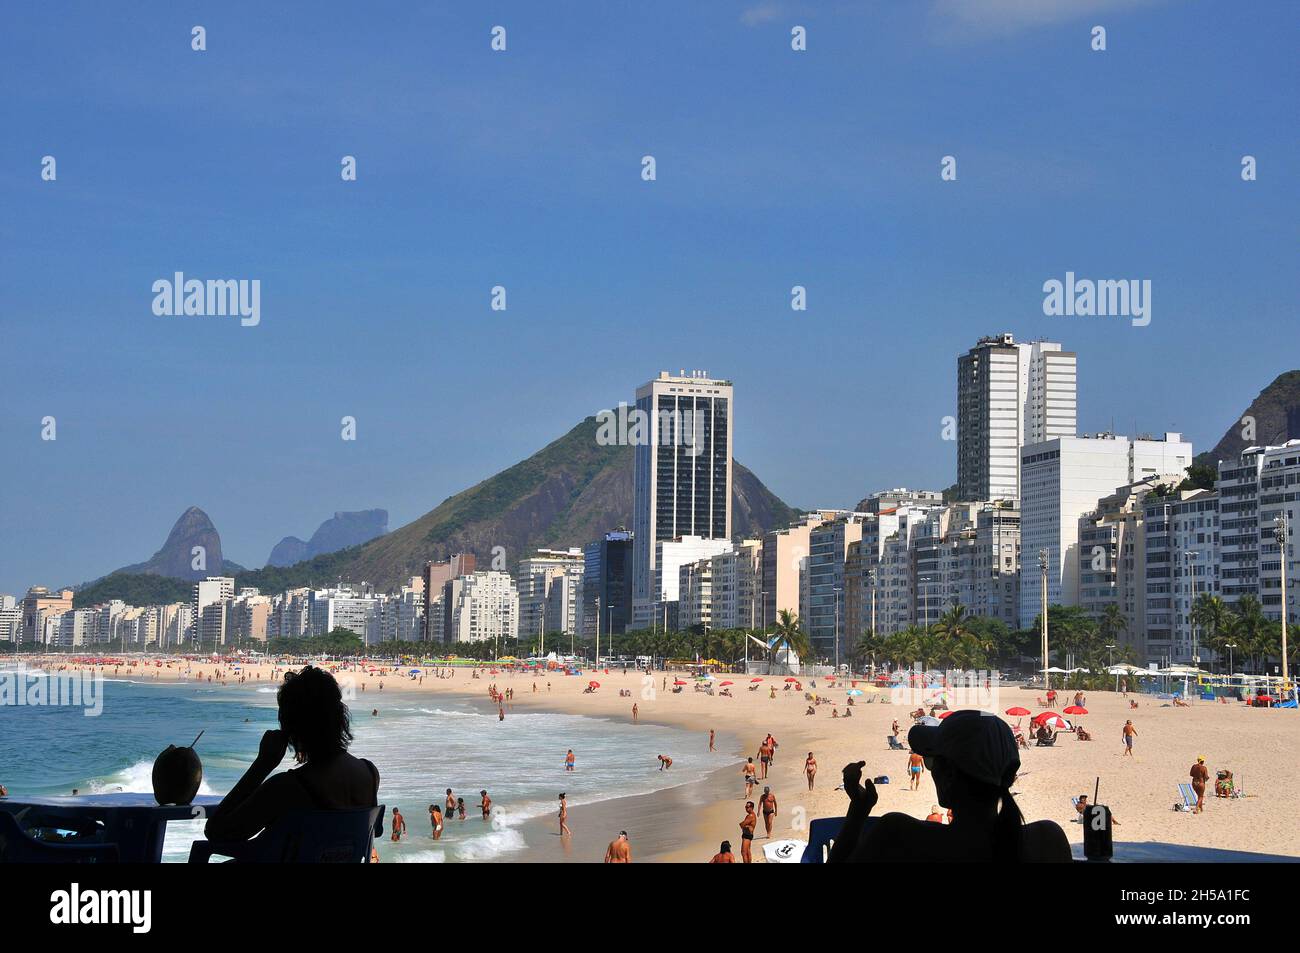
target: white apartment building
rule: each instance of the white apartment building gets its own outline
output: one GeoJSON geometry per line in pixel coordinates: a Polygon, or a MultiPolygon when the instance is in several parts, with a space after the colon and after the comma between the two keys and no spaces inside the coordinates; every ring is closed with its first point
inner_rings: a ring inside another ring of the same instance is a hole
{"type": "Polygon", "coordinates": [[[211,576],[194,583],[191,604],[191,612],[195,626],[194,637],[200,645],[214,645],[221,644],[225,635],[225,620],[224,603],[234,597],[234,577],[211,576]],[[223,607],[221,613],[210,613],[205,617],[204,612],[209,606],[220,603],[223,607]]]}
{"type": "Polygon", "coordinates": [[[372,624],[379,615],[379,602],[373,595],[364,595],[349,587],[340,587],[312,591],[309,609],[309,635],[314,636],[324,635],[339,628],[347,629],[363,639],[373,637],[372,624]]]}
{"type": "Polygon", "coordinates": [[[0,596],[0,642],[10,642],[16,644],[20,641],[22,632],[22,608],[15,596],[6,594],[0,596]]]}
{"type": "MultiPolygon", "coordinates": [[[[684,536],[678,539],[655,542],[655,576],[652,591],[652,608],[663,603],[677,602],[679,598],[680,571],[682,566],[734,550],[733,543],[728,539],[715,539],[696,536],[684,536]]],[[[646,621],[646,628],[653,623],[656,615],[652,612],[646,621]]]]}
{"type": "Polygon", "coordinates": [[[565,550],[540,549],[535,554],[520,561],[515,577],[519,600],[519,631],[523,637],[539,636],[543,631],[576,634],[580,622],[581,580],[586,563],[582,548],[572,548],[565,550]]]}
{"type": "Polygon", "coordinates": [[[1264,613],[1269,619],[1281,620],[1283,612],[1281,587],[1282,559],[1286,558],[1287,596],[1286,615],[1290,623],[1296,622],[1300,599],[1296,594],[1300,587],[1300,563],[1297,559],[1297,528],[1300,524],[1300,439],[1293,439],[1280,446],[1272,446],[1265,449],[1259,476],[1258,519],[1260,542],[1259,573],[1259,599],[1264,613]],[[1283,514],[1287,521],[1287,537],[1284,548],[1278,539],[1283,514]]]}
{"type": "Polygon", "coordinates": [[[1018,344],[1010,333],[982,338],[971,350],[958,358],[958,403],[957,426],[958,460],[958,495],[961,500],[978,501],[1020,498],[1020,451],[1023,446],[1077,434],[1077,355],[1063,350],[1059,343],[1041,341],[1018,344]]]}
{"type": "Polygon", "coordinates": [[[1063,437],[1023,447],[1021,457],[1021,530],[1020,625],[1027,626],[1041,613],[1040,552],[1047,551],[1048,604],[1079,605],[1078,534],[1080,517],[1096,509],[1099,500],[1121,487],[1151,473],[1182,474],[1192,462],[1192,446],[1176,433],[1166,433],[1161,441],[1143,437],[1134,441],[1111,434],[1063,437]]]}
{"type": "Polygon", "coordinates": [[[444,638],[451,642],[477,642],[493,640],[499,643],[518,638],[518,595],[514,580],[505,572],[485,571],[459,577],[443,590],[455,600],[449,605],[447,629],[444,638]]]}
{"type": "Polygon", "coordinates": [[[761,591],[763,552],[763,541],[756,539],[741,541],[732,551],[712,557],[712,592],[711,619],[712,627],[717,629],[756,628],[761,626],[761,591]]]}

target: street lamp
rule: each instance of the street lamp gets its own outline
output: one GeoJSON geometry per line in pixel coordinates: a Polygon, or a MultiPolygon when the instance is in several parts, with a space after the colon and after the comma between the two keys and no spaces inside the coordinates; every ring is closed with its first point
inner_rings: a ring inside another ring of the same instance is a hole
{"type": "Polygon", "coordinates": [[[1191,657],[1193,666],[1199,668],[1199,659],[1197,637],[1197,631],[1193,617],[1197,593],[1196,572],[1192,564],[1193,557],[1199,562],[1200,551],[1188,550],[1184,552],[1184,565],[1190,579],[1190,593],[1188,619],[1192,644],[1192,653],[1191,657]]]}
{"type": "Polygon", "coordinates": [[[1283,689],[1284,693],[1289,680],[1287,639],[1288,635],[1287,627],[1288,616],[1286,568],[1288,555],[1289,515],[1286,510],[1281,510],[1275,518],[1274,534],[1280,548],[1281,624],[1281,658],[1283,689]]]}
{"type": "Polygon", "coordinates": [[[1039,550],[1039,562],[1041,577],[1041,599],[1042,603],[1041,620],[1041,642],[1042,662],[1045,685],[1050,690],[1050,676],[1047,671],[1048,665],[1048,550],[1044,548],[1039,550]]]}
{"type": "Polygon", "coordinates": [[[835,658],[835,672],[837,678],[840,673],[840,654],[839,613],[841,587],[835,586],[833,590],[835,597],[834,636],[835,658]]]}
{"type": "Polygon", "coordinates": [[[1228,649],[1230,654],[1229,677],[1231,678],[1233,674],[1231,670],[1233,667],[1233,650],[1237,647],[1235,643],[1229,643],[1224,646],[1228,649]]]}

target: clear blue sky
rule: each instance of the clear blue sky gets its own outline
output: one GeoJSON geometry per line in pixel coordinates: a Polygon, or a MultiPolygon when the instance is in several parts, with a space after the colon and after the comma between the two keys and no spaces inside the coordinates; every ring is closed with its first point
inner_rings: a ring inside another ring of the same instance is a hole
{"type": "Polygon", "coordinates": [[[1275,375],[1298,365],[1296,4],[1157,0],[926,0],[877,2],[531,3],[276,3],[6,4],[0,36],[0,353],[0,592],[83,581],[152,554],[185,506],[201,505],[218,526],[228,558],[259,566],[282,535],[307,535],[335,510],[387,507],[394,527],[531,453],[663,369],[702,368],[736,382],[736,456],[793,505],[848,505],[881,486],[946,486],[955,479],[954,444],[940,440],[941,417],[954,412],[956,355],[986,332],[1059,340],[1079,352],[1081,429],[1182,430],[1204,450],[1275,375]],[[260,278],[261,326],[242,329],[234,319],[153,316],[151,283],[178,270],[199,278],[260,278]],[[1041,284],[1068,271],[1095,278],[1150,278],[1153,322],[1043,316],[1041,284]],[[1258,157],[1259,181],[1240,181],[1241,155],[1258,157]],[[489,310],[489,288],[507,286],[509,311],[489,310]],[[958,157],[958,181],[939,181],[942,155],[958,157]],[[342,155],[357,156],[359,181],[340,181],[342,155]],[[793,284],[808,287],[808,312],[789,309],[793,284]],[[808,52],[790,51],[792,25],[807,26],[808,52]],[[508,52],[488,49],[494,24],[508,28],[508,52]],[[339,440],[341,416],[357,417],[359,440],[339,440]],[[657,157],[658,181],[640,180],[641,155],[657,157]],[[1089,50],[1092,25],[1107,27],[1107,52],[1089,50]],[[207,27],[207,52],[190,50],[192,25],[207,27]],[[58,441],[39,439],[43,416],[57,418],[58,441]],[[39,178],[45,154],[57,158],[57,182],[39,178]]]}

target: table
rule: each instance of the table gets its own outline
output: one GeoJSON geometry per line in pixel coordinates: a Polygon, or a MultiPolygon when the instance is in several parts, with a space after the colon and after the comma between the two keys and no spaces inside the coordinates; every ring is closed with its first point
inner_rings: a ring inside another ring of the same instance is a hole
{"type": "Polygon", "coordinates": [[[57,819],[92,820],[104,823],[104,842],[118,844],[120,862],[127,863],[160,863],[166,827],[168,821],[204,819],[209,809],[219,804],[222,798],[215,795],[198,795],[190,805],[159,805],[150,794],[124,792],[78,796],[0,798],[0,810],[14,815],[27,808],[49,826],[55,826],[57,819]]]}

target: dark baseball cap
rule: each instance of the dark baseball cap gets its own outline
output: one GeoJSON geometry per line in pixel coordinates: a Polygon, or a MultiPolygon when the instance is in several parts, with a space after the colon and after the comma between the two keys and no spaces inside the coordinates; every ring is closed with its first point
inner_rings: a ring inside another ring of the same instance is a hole
{"type": "Polygon", "coordinates": [[[996,715],[973,710],[952,712],[938,726],[916,725],[911,728],[908,735],[910,749],[924,757],[943,756],[963,773],[977,780],[999,788],[1008,788],[1014,780],[1020,764],[1015,741],[1010,728],[996,715]]]}

